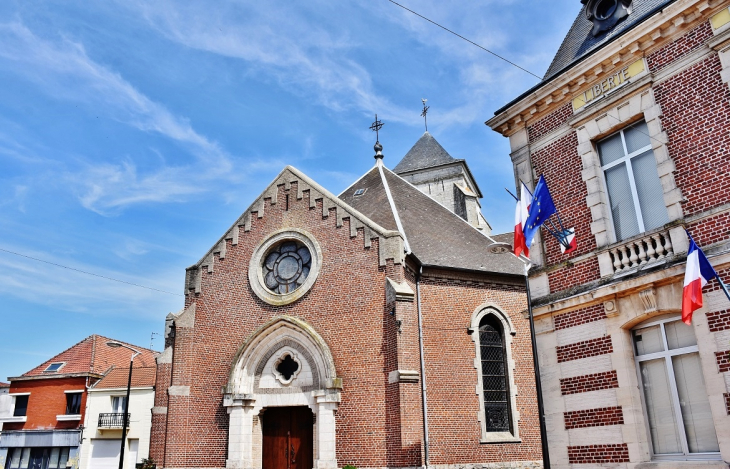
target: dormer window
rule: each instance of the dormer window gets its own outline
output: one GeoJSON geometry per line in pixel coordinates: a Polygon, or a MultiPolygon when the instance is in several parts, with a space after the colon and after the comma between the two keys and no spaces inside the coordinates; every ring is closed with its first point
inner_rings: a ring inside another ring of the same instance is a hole
{"type": "Polygon", "coordinates": [[[611,29],[622,19],[628,16],[631,12],[631,0],[581,0],[582,3],[586,5],[585,12],[587,19],[593,23],[592,35],[596,36],[603,32],[611,29]]]}
{"type": "Polygon", "coordinates": [[[65,362],[59,362],[55,363],[51,363],[44,371],[44,372],[49,373],[56,372],[65,365],[65,362]]]}

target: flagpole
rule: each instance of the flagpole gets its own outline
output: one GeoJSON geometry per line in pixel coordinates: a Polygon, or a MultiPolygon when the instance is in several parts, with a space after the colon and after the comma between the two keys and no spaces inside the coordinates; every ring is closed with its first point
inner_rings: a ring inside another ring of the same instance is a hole
{"type": "Polygon", "coordinates": [[[719,275],[718,275],[715,277],[719,284],[721,288],[725,294],[728,300],[730,301],[730,291],[729,293],[727,287],[721,279],[719,275]]]}

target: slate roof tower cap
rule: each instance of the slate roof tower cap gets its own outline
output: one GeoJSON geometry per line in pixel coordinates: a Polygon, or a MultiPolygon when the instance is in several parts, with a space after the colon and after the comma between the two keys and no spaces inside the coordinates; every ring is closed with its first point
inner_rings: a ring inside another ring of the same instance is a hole
{"type": "Polygon", "coordinates": [[[631,13],[631,6],[632,0],[580,0],[585,7],[584,9],[587,19],[593,23],[593,28],[591,33],[594,37],[605,31],[612,29],[619,21],[627,16],[631,13]]]}
{"type": "Polygon", "coordinates": [[[430,168],[458,161],[448,153],[427,130],[406,154],[393,170],[396,174],[430,168]]]}

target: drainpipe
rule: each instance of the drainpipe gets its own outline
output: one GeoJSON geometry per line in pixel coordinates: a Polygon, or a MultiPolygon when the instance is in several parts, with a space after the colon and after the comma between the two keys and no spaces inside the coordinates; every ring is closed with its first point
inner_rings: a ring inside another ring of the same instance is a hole
{"type": "Polygon", "coordinates": [[[416,275],[416,285],[417,307],[420,356],[421,386],[423,416],[424,438],[424,447],[425,465],[427,469],[430,465],[429,456],[429,442],[428,419],[427,401],[426,392],[425,360],[424,349],[423,322],[421,308],[420,282],[422,271],[422,266],[420,266],[419,271],[416,275]]]}
{"type": "Polygon", "coordinates": [[[525,280],[530,328],[532,345],[537,399],[541,437],[541,441],[543,460],[543,465],[544,469],[550,469],[550,465],[544,406],[539,365],[538,351],[537,347],[533,313],[532,308],[528,273],[529,269],[529,264],[525,264],[525,280]]]}

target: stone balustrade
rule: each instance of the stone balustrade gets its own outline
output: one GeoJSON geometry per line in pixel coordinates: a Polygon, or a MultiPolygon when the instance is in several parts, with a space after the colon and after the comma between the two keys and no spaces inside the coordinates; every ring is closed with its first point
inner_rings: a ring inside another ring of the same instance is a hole
{"type": "Polygon", "coordinates": [[[616,246],[609,250],[610,257],[612,262],[614,273],[619,273],[643,266],[647,264],[659,261],[674,254],[674,250],[668,230],[661,230],[627,242],[622,245],[616,246]]]}

